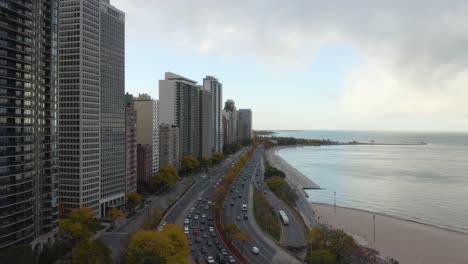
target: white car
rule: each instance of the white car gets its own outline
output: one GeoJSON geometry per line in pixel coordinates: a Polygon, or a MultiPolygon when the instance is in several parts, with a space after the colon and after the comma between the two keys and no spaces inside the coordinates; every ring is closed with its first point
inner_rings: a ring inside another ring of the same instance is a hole
{"type": "Polygon", "coordinates": [[[202,214],[202,218],[206,218],[206,214],[202,214]]]}
{"type": "Polygon", "coordinates": [[[189,234],[189,229],[186,225],[184,228],[184,232],[185,234],[189,234]]]}
{"type": "Polygon", "coordinates": [[[214,227],[212,226],[210,226],[209,229],[210,232],[214,232],[214,227]]]}
{"type": "Polygon", "coordinates": [[[184,224],[189,224],[190,222],[190,221],[187,217],[184,221],[184,224]]]}
{"type": "Polygon", "coordinates": [[[215,263],[214,258],[211,256],[209,256],[206,258],[207,262],[208,263],[215,263]]]}
{"type": "Polygon", "coordinates": [[[197,213],[194,217],[194,219],[198,219],[199,217],[199,215],[197,213]]]}
{"type": "Polygon", "coordinates": [[[258,255],[259,253],[259,249],[257,247],[253,247],[252,246],[251,251],[254,255],[258,255]]]}

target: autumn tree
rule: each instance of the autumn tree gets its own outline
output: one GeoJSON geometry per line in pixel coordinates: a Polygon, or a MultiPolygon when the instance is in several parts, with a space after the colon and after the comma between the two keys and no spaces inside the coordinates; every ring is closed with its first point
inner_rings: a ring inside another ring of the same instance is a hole
{"type": "Polygon", "coordinates": [[[307,258],[307,262],[313,264],[336,264],[336,256],[331,253],[325,250],[321,249],[319,250],[315,250],[312,252],[311,252],[307,258]]]}
{"type": "Polygon", "coordinates": [[[213,152],[212,155],[212,160],[213,164],[218,164],[224,159],[224,155],[222,153],[218,152],[213,152]]]}
{"type": "Polygon", "coordinates": [[[175,168],[169,165],[162,165],[153,177],[153,183],[158,186],[166,187],[173,186],[179,179],[178,173],[177,172],[175,168]]]}
{"type": "Polygon", "coordinates": [[[76,223],[81,223],[91,231],[95,231],[96,227],[96,221],[95,217],[94,212],[91,208],[78,208],[73,210],[72,210],[69,217],[70,220],[76,223]]]}
{"type": "Polygon", "coordinates": [[[61,219],[59,222],[59,233],[63,236],[68,238],[75,244],[83,240],[90,238],[96,230],[96,226],[97,224],[94,218],[94,213],[92,209],[88,208],[79,208],[72,211],[71,212],[68,219],[61,219]]]}
{"type": "Polygon", "coordinates": [[[283,178],[275,176],[267,179],[266,178],[265,182],[268,186],[277,196],[285,201],[291,205],[295,205],[296,195],[295,193],[287,182],[283,178]]]}
{"type": "Polygon", "coordinates": [[[131,192],[127,193],[127,208],[133,213],[135,212],[135,208],[142,203],[142,196],[139,194],[135,192],[131,192]]]}
{"type": "Polygon", "coordinates": [[[197,158],[189,155],[190,156],[184,156],[181,163],[183,169],[187,171],[191,171],[195,169],[199,168],[200,164],[197,158]]]}
{"type": "Polygon", "coordinates": [[[124,213],[120,210],[114,207],[110,208],[112,209],[109,209],[107,214],[112,220],[112,225],[115,225],[115,221],[120,218],[124,216],[124,213]]]}
{"type": "Polygon", "coordinates": [[[239,229],[233,236],[233,239],[239,242],[241,246],[241,254],[243,254],[243,247],[246,242],[247,242],[250,237],[249,233],[243,230],[239,229]]]}
{"type": "Polygon", "coordinates": [[[181,227],[173,224],[167,224],[162,231],[142,230],[135,232],[130,238],[127,251],[126,262],[130,264],[137,263],[182,263],[180,264],[190,263],[188,259],[190,251],[187,238],[185,236],[181,227]]]}
{"type": "Polygon", "coordinates": [[[327,237],[323,228],[319,227],[314,227],[311,231],[310,229],[308,234],[309,236],[309,244],[311,248],[311,250],[315,250],[326,249],[327,237]]]}
{"type": "Polygon", "coordinates": [[[97,240],[88,240],[90,239],[81,241],[73,250],[72,253],[72,264],[103,264],[112,263],[111,255],[111,251],[101,242],[97,240]]]}
{"type": "Polygon", "coordinates": [[[206,168],[211,167],[213,163],[211,159],[207,157],[199,157],[199,161],[201,169],[202,168],[206,168]]]}
{"type": "Polygon", "coordinates": [[[223,229],[225,235],[229,240],[233,240],[236,234],[240,231],[237,225],[231,224],[226,224],[223,229]]]}

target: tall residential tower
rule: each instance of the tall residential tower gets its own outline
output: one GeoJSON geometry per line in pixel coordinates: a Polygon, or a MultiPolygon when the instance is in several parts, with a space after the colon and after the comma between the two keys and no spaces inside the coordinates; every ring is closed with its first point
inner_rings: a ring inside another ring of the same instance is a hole
{"type": "Polygon", "coordinates": [[[223,129],[222,118],[222,92],[223,94],[222,84],[218,80],[218,79],[212,76],[206,76],[203,80],[203,89],[211,93],[211,106],[212,118],[211,122],[212,138],[212,151],[223,152],[223,132],[222,127],[223,129]]]}
{"type": "Polygon", "coordinates": [[[0,199],[0,249],[16,244],[31,243],[40,250],[43,243],[53,241],[56,232],[58,221],[57,135],[57,96],[57,22],[58,0],[1,0],[0,5],[0,199]]]}

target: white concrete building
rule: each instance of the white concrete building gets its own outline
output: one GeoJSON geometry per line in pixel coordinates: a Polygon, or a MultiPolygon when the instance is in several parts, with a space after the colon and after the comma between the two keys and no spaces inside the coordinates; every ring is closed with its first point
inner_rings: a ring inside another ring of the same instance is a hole
{"type": "Polygon", "coordinates": [[[223,135],[222,112],[222,102],[223,104],[222,95],[223,91],[222,84],[218,80],[218,79],[212,76],[206,76],[203,80],[203,89],[211,93],[212,107],[211,106],[212,116],[211,124],[212,136],[212,151],[222,152],[223,148],[223,135]]]}

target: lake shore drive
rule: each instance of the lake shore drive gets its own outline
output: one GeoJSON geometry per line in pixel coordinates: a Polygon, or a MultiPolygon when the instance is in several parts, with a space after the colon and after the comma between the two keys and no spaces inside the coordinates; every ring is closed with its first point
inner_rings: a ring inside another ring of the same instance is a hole
{"type": "MultiPolygon", "coordinates": [[[[353,236],[358,243],[379,250],[381,256],[397,259],[402,264],[436,264],[443,263],[464,264],[468,263],[468,256],[466,252],[468,248],[468,234],[441,228],[434,226],[375,213],[360,210],[341,207],[336,206],[336,213],[333,205],[310,203],[320,223],[330,225],[336,228],[341,229],[353,236]],[[375,245],[373,241],[373,218],[375,214],[375,245]]],[[[268,149],[265,155],[271,165],[285,172],[288,183],[295,186],[299,189],[307,189],[307,187],[320,188],[318,185],[279,156],[278,152],[284,148],[293,148],[302,146],[282,146],[268,149]]]]}

